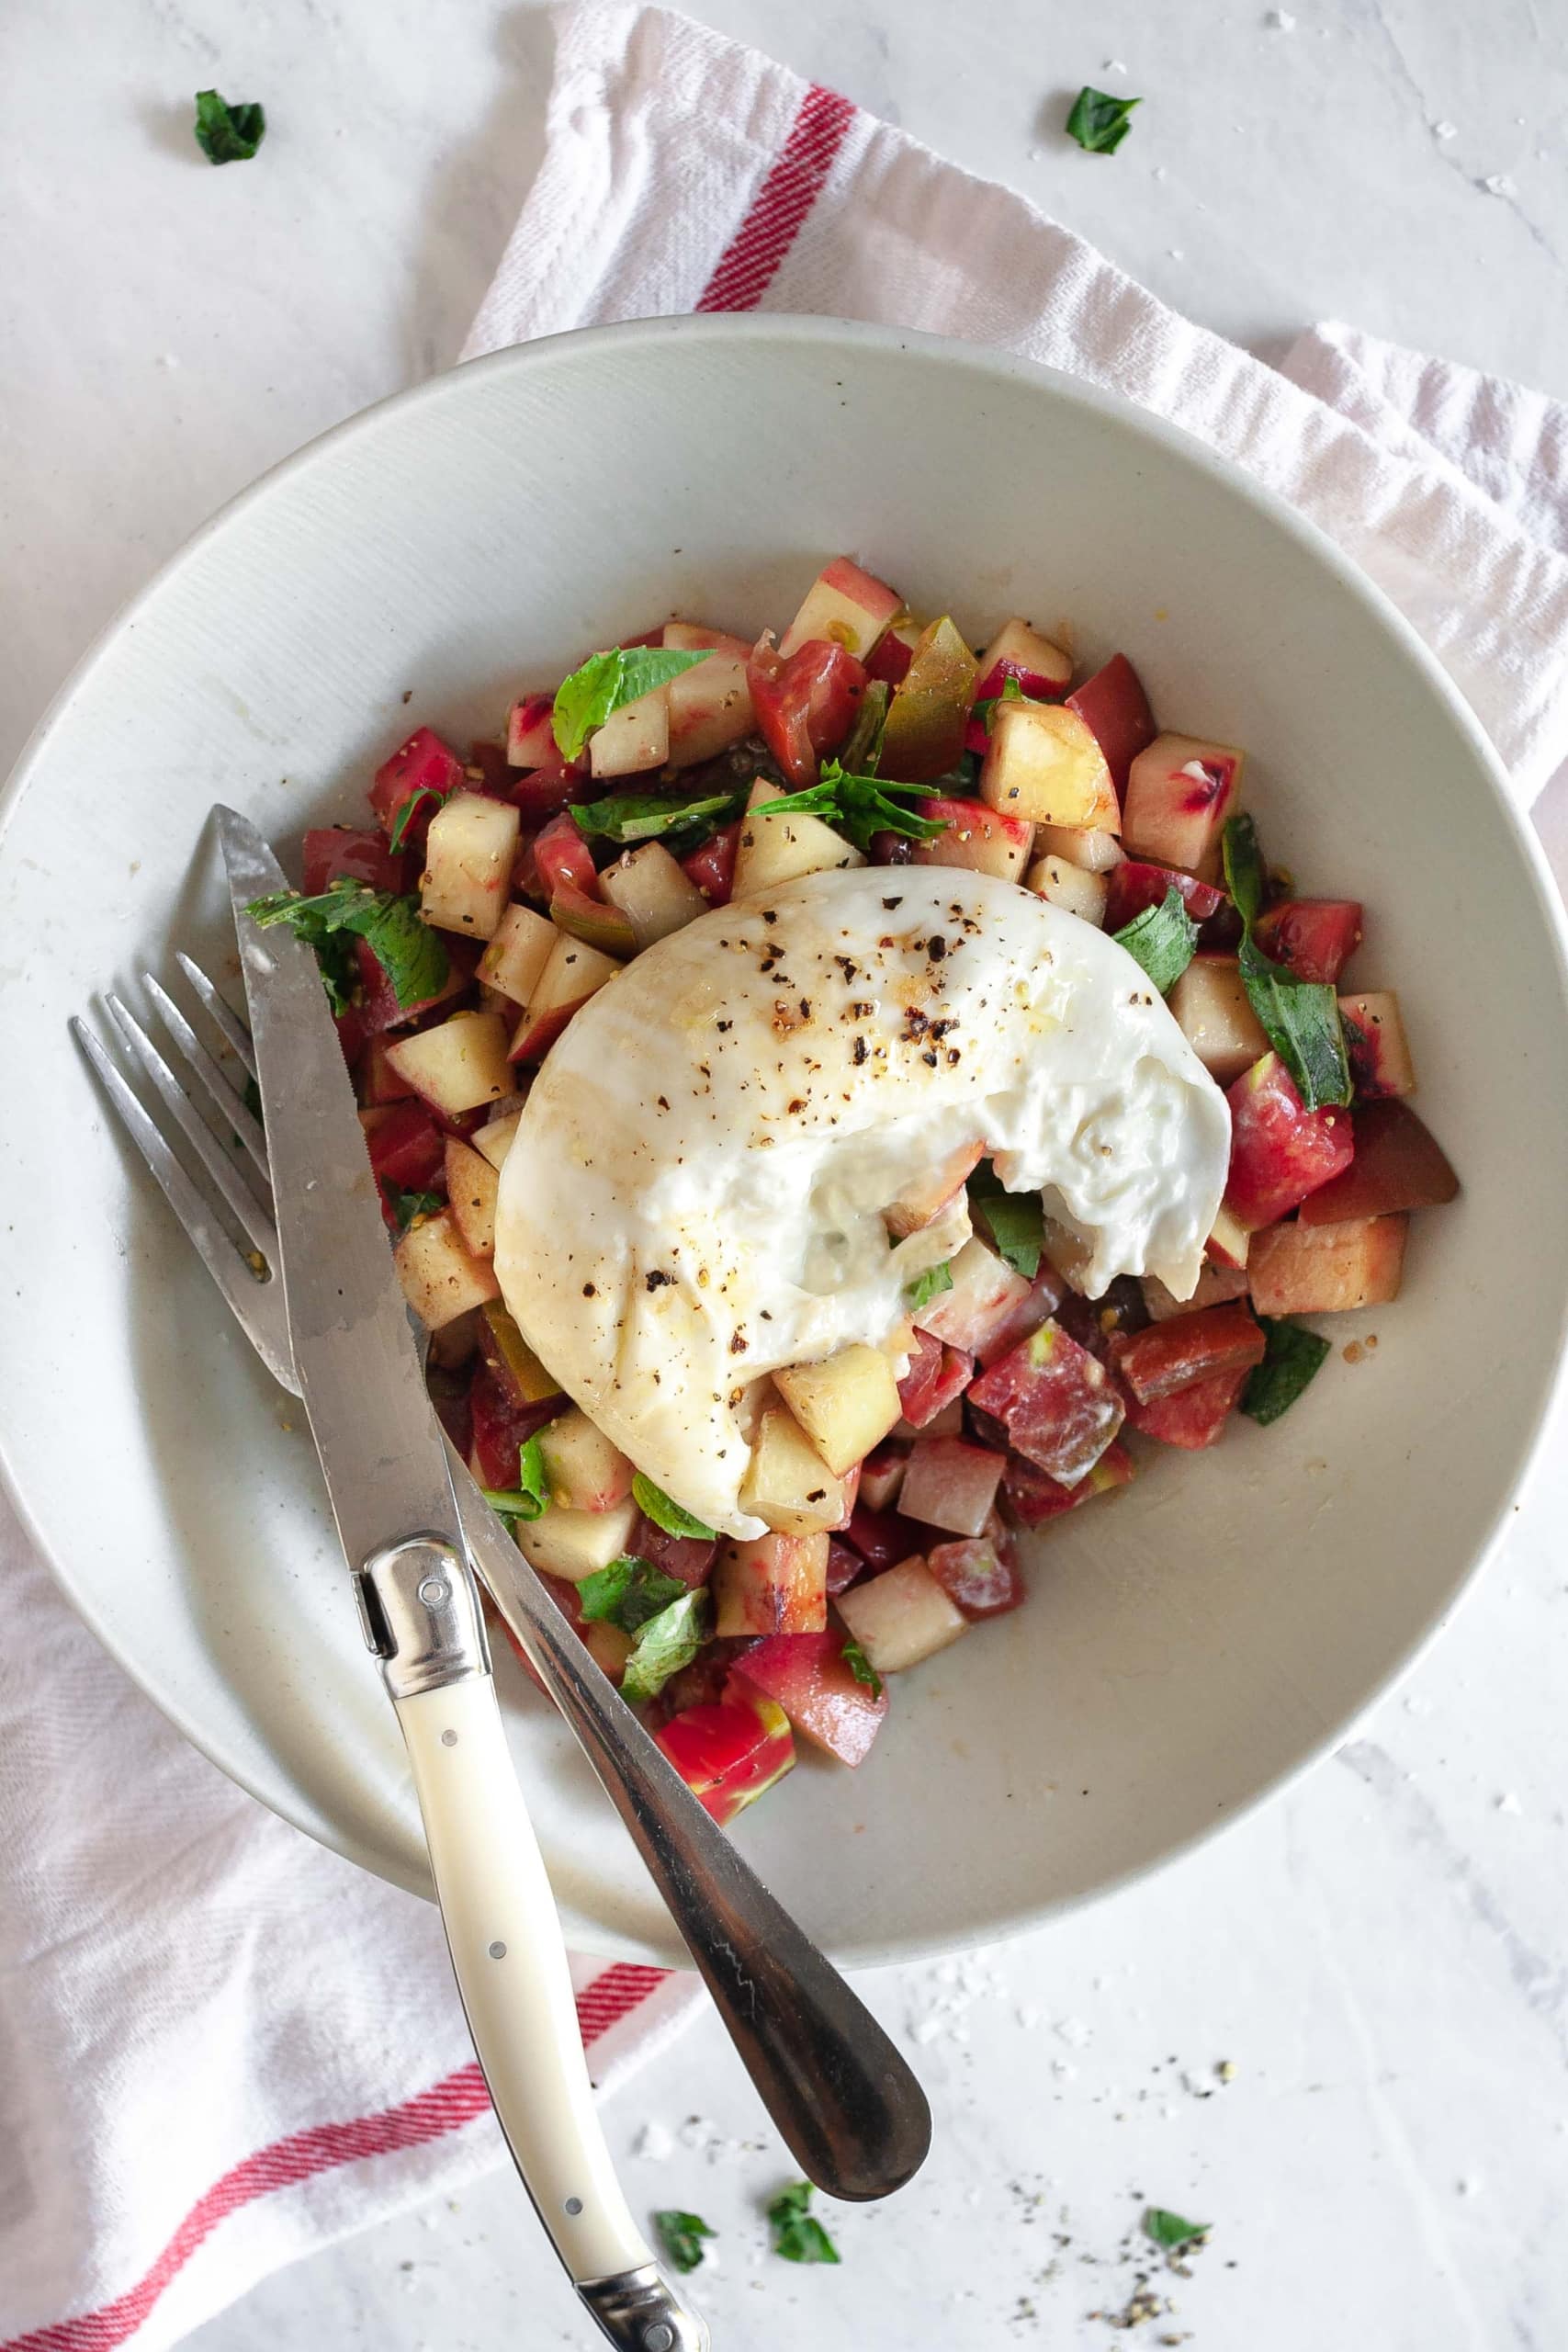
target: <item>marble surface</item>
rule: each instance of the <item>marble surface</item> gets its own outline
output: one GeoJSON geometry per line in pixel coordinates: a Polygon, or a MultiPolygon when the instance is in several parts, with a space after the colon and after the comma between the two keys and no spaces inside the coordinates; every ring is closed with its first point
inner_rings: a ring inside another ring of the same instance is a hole
{"type": "MultiPolygon", "coordinates": [[[[1568,2340],[1561,2214],[1568,2196],[1568,1571],[1557,1535],[1568,1509],[1567,1416],[1488,1576],[1439,1644],[1328,1764],[1185,1866],[1038,1937],[956,1966],[882,1975],[867,1990],[918,2056],[938,2113],[939,2147],[926,2174],[893,2205],[837,2214],[842,2267],[794,2271],[764,2255],[759,2201],[787,2170],[720,2035],[701,2026],[611,2107],[610,2131],[638,2202],[694,2207],[722,2233],[701,2289],[719,2347],[773,2343],[866,2352],[916,2344],[1112,2346],[1145,2269],[1162,2308],[1132,2338],[1220,2352],[1316,2352],[1333,2343],[1398,2352],[1546,2352],[1568,2340]],[[1214,2225],[1187,2277],[1150,2265],[1128,2233],[1148,2200],[1214,2225]]],[[[481,0],[435,12],[418,0],[18,0],[0,17],[0,771],[118,601],[215,505],[310,435],[453,358],[534,167],[551,44],[540,14],[481,0]],[[266,101],[273,129],[255,166],[212,174],[189,145],[189,91],[208,84],[266,101]]],[[[1530,0],[1300,0],[1292,11],[1205,0],[1159,11],[1144,0],[993,0],[981,11],[707,0],[703,13],[1035,198],[1190,313],[1267,354],[1313,317],[1334,316],[1568,393],[1565,20],[1530,0]],[[1066,95],[1086,79],[1147,97],[1121,157],[1084,159],[1059,134],[1066,95]]],[[[254,2352],[278,2342],[392,2352],[588,2351],[514,2183],[498,2174],[456,2201],[402,2215],[271,2280],[190,2339],[203,2352],[254,2352]]]]}

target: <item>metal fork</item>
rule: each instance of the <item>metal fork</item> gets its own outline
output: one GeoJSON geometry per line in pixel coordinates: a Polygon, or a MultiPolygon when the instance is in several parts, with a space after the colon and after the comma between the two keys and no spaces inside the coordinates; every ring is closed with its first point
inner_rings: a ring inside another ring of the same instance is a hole
{"type": "MultiPolygon", "coordinates": [[[[807,2175],[833,2197],[860,2200],[888,2195],[913,2176],[930,2149],[931,2114],[918,2080],[875,2019],[745,1862],[586,1650],[492,1511],[448,1440],[448,1453],[462,1529],[477,1574],[575,1735],[633,1838],[774,2122],[807,2175]]],[[[177,964],[232,1059],[225,1068],[152,975],[142,983],[184,1069],[218,1122],[210,1123],[144,1027],[117,995],[104,1000],[116,1028],[200,1167],[206,1182],[194,1177],[92,1030],[73,1017],[70,1026],[118,1119],[141,1153],[253,1347],[279,1384],[297,1396],[282,1282],[274,1278],[276,1251],[265,1137],[231,1071],[256,1075],[248,1028],[200,967],[181,952],[177,964]]]]}

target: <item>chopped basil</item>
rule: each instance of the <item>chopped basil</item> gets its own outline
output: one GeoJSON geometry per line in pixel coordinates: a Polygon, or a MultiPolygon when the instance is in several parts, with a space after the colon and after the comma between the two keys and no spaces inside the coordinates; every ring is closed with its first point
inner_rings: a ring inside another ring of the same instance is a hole
{"type": "Polygon", "coordinates": [[[983,1160],[968,1180],[967,1190],[972,1209],[978,1209],[998,1253],[1012,1269],[1032,1282],[1037,1274],[1043,1248],[1043,1210],[1039,1193],[1011,1193],[1001,1185],[989,1160],[983,1160]]]}
{"type": "Polygon", "coordinates": [[[612,1623],[629,1634],[635,1634],[690,1589],[680,1579],[668,1576],[642,1557],[623,1555],[583,1579],[577,1588],[579,1604],[584,1620],[612,1623]]]}
{"type": "Polygon", "coordinates": [[[310,897],[289,890],[264,896],[247,905],[246,911],[263,929],[282,922],[317,953],[334,1012],[345,1010],[353,966],[344,960],[345,933],[363,937],[390,980],[400,1009],[407,1009],[436,995],[448,978],[447,953],[437,933],[423,921],[416,898],[371,889],[367,885],[340,876],[323,892],[310,897]]]}
{"type": "Polygon", "coordinates": [[[880,755],[891,691],[886,681],[871,680],[865,685],[854,728],[843,748],[841,764],[850,771],[868,775],[874,775],[880,755]]]}
{"type": "Polygon", "coordinates": [[[484,1489],[486,1502],[501,1516],[531,1522],[541,1517],[550,1501],[547,1477],[538,1436],[535,1434],[520,1445],[517,1489],[505,1492],[484,1489]]]}
{"type": "Polygon", "coordinates": [[[1240,1399],[1240,1410],[1261,1424],[1269,1424],[1284,1415],[1308,1386],[1330,1351],[1330,1342],[1292,1319],[1259,1317],[1267,1340],[1264,1359],[1251,1371],[1240,1399]]]}
{"type": "Polygon", "coordinates": [[[838,2264],[841,2257],[823,2227],[808,2211],[813,2191],[810,2184],[803,2181],[783,2189],[767,2204],[766,2216],[773,2231],[773,2251],[786,2260],[797,2263],[838,2264]]]}
{"type": "Polygon", "coordinates": [[[1194,2223],[1166,2209],[1149,2207],[1142,2217],[1144,2233],[1154,2244],[1167,2250],[1176,2250],[1192,2245],[1207,2236],[1211,2225],[1194,2223]]]}
{"type": "Polygon", "coordinates": [[[436,1214],[445,1204],[442,1195],[431,1192],[408,1190],[388,1183],[384,1189],[396,1219],[399,1234],[405,1234],[416,1218],[436,1214]]]}
{"type": "Polygon", "coordinates": [[[706,658],[708,651],[685,652],[658,647],[613,648],[593,655],[560,684],[554,698],[552,728],[558,748],[565,759],[576,760],[591,733],[603,725],[618,709],[665,684],[706,658]]]}
{"type": "Polygon", "coordinates": [[[692,1661],[708,1636],[710,1628],[709,1595],[704,1589],[684,1592],[642,1626],[620,1682],[622,1694],[631,1704],[642,1703],[655,1697],[672,1675],[692,1661]]]}
{"type": "Polygon", "coordinates": [[[265,134],[265,119],[263,106],[254,101],[230,105],[215,89],[196,93],[195,139],[212,164],[219,165],[253,157],[265,134]]]}
{"type": "Polygon", "coordinates": [[[1089,153],[1114,153],[1130,130],[1130,113],[1143,101],[1139,98],[1122,98],[1085,85],[1075,100],[1066,124],[1066,133],[1089,153]]]}
{"type": "Polygon", "coordinates": [[[971,716],[984,726],[988,736],[991,729],[992,717],[998,703],[1027,700],[1021,684],[1015,675],[1009,673],[999,695],[978,700],[973,707],[971,716]]]}
{"type": "Polygon", "coordinates": [[[677,2272],[689,2273],[698,2267],[704,2259],[702,2240],[715,2238],[716,2233],[700,2216],[677,2210],[660,2210],[654,2212],[653,2220],[666,2256],[677,2272]]]}
{"type": "Polygon", "coordinates": [[[882,1678],[871,1665],[861,1645],[851,1636],[844,1641],[841,1654],[855,1680],[870,1689],[874,1699],[880,1700],[883,1692],[882,1678]]]}
{"type": "Polygon", "coordinates": [[[1111,937],[1135,959],[1162,996],[1168,995],[1193,957],[1199,932],[1179,890],[1172,884],[1160,905],[1147,907],[1111,937]]]}
{"type": "Polygon", "coordinates": [[[438,807],[444,804],[446,796],[431,786],[420,786],[399,808],[389,839],[389,851],[395,853],[403,847],[411,822],[421,803],[427,798],[434,801],[438,807]]]}
{"type": "Polygon", "coordinates": [[[632,1490],[634,1498],[645,1516],[666,1534],[700,1541],[715,1541],[716,1532],[676,1503],[641,1472],[634,1474],[632,1490]]]}
{"type": "Polygon", "coordinates": [[[945,829],[942,821],[919,818],[893,797],[899,794],[929,795],[936,791],[934,785],[898,782],[850,773],[836,759],[822,763],[818,785],[758,804],[754,815],[770,818],[788,814],[812,814],[837,827],[859,850],[868,851],[873,834],[886,830],[919,841],[935,838],[945,829]]]}
{"type": "Polygon", "coordinates": [[[1263,904],[1265,870],[1254,824],[1248,816],[1230,818],[1224,828],[1223,851],[1226,881],[1245,927],[1237,962],[1250,1004],[1268,1038],[1286,1066],[1307,1110],[1350,1103],[1352,1080],[1336,989],[1330,984],[1300,980],[1262,953],[1254,941],[1251,931],[1263,904]]]}
{"type": "Polygon", "coordinates": [[[953,1288],[950,1261],[944,1261],[927,1269],[905,1287],[905,1298],[912,1312],[918,1311],[941,1294],[953,1288]]]}
{"type": "Polygon", "coordinates": [[[649,792],[613,796],[596,803],[572,804],[569,812],[584,835],[627,846],[691,829],[694,842],[739,814],[744,806],[744,790],[730,794],[675,795],[649,792]]]}

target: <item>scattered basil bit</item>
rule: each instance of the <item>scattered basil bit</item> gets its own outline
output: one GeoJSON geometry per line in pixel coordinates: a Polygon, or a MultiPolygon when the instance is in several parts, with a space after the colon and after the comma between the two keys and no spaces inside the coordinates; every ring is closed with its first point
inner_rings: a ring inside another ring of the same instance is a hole
{"type": "Polygon", "coordinates": [[[971,716],[984,726],[988,736],[991,729],[992,716],[998,703],[1011,701],[1022,701],[1026,699],[1021,683],[1015,675],[1009,673],[999,695],[977,701],[973,707],[971,716]]]}
{"type": "Polygon", "coordinates": [[[912,1312],[917,1312],[942,1293],[951,1290],[953,1286],[950,1261],[944,1261],[927,1269],[905,1288],[905,1297],[912,1312]]]}
{"type": "Polygon", "coordinates": [[[563,682],[555,695],[552,728],[558,748],[567,760],[576,760],[591,733],[603,725],[619,708],[664,684],[707,658],[707,650],[690,652],[651,647],[617,648],[596,653],[563,682]]]}
{"type": "Polygon", "coordinates": [[[694,842],[739,814],[744,806],[744,790],[730,794],[682,796],[651,792],[612,796],[595,803],[570,805],[569,812],[586,837],[604,839],[625,846],[692,830],[694,842]]]}
{"type": "Polygon", "coordinates": [[[549,1487],[538,1435],[534,1435],[520,1445],[517,1489],[504,1492],[484,1489],[486,1502],[501,1516],[531,1522],[541,1517],[550,1502],[549,1487]]]}
{"type": "Polygon", "coordinates": [[[1113,154],[1128,133],[1131,111],[1143,101],[1139,98],[1122,98],[1085,85],[1075,100],[1066,124],[1066,133],[1088,153],[1113,154]]]}
{"type": "Polygon", "coordinates": [[[1179,890],[1172,884],[1160,905],[1147,907],[1111,937],[1133,956],[1162,996],[1168,995],[1195,954],[1199,932],[1179,890]]]}
{"type": "Polygon", "coordinates": [[[1290,1318],[1259,1318],[1267,1340],[1264,1360],[1252,1369],[1240,1399],[1240,1410],[1261,1424],[1269,1424],[1282,1416],[1304,1392],[1330,1351],[1330,1341],[1290,1318]]]}
{"type": "Polygon", "coordinates": [[[885,680],[872,680],[865,684],[855,725],[842,751],[841,764],[846,770],[868,775],[874,775],[879,760],[890,696],[890,687],[885,680]]]}
{"type": "Polygon", "coordinates": [[[435,1193],[405,1189],[388,1183],[384,1188],[394,1215],[400,1235],[407,1232],[416,1218],[436,1214],[445,1204],[443,1197],[435,1193]]]}
{"type": "Polygon", "coordinates": [[[704,2259],[702,2240],[716,2238],[716,2233],[700,2216],[677,2210],[660,2210],[654,2212],[653,2220],[666,2256],[677,2272],[689,2273],[698,2267],[704,2259]]]}
{"type": "Polygon", "coordinates": [[[781,2191],[767,2204],[766,2216],[773,2231],[773,2251],[786,2260],[798,2263],[838,2264],[841,2258],[824,2228],[808,2211],[813,2193],[811,2184],[802,2181],[781,2191]]]}
{"type": "Polygon", "coordinates": [[[681,1579],[670,1577],[641,1557],[625,1555],[581,1580],[577,1589],[580,1609],[585,1621],[615,1623],[624,1632],[634,1635],[690,1589],[681,1579]]]}
{"type": "Polygon", "coordinates": [[[389,849],[395,854],[403,847],[410,825],[421,803],[427,798],[434,801],[438,807],[444,804],[446,796],[432,786],[421,786],[400,806],[389,837],[389,849]]]}
{"type": "Polygon", "coordinates": [[[990,1160],[983,1160],[968,1180],[967,1190],[972,1208],[978,1210],[998,1252],[1011,1268],[1032,1282],[1037,1274],[1043,1248],[1043,1210],[1039,1193],[1011,1193],[999,1182],[990,1160]]]}
{"type": "Polygon", "coordinates": [[[323,892],[311,897],[288,890],[262,897],[247,905],[246,913],[263,929],[282,922],[317,953],[334,1013],[346,1009],[353,966],[344,959],[345,933],[364,938],[391,982],[399,1007],[405,1010],[436,995],[448,978],[447,953],[437,933],[423,921],[416,898],[371,889],[367,885],[340,876],[323,892]]]}
{"type": "Polygon", "coordinates": [[[634,1475],[632,1492],[639,1509],[653,1524],[669,1535],[700,1541],[716,1541],[716,1532],[676,1503],[639,1471],[634,1475]]]}
{"type": "Polygon", "coordinates": [[[791,813],[814,815],[837,827],[863,852],[868,851],[873,834],[886,830],[917,840],[935,839],[944,829],[943,821],[919,818],[892,796],[901,794],[930,795],[936,791],[935,785],[891,781],[846,771],[837,759],[823,762],[817,785],[759,804],[753,814],[769,818],[791,813]]]}
{"type": "Polygon", "coordinates": [[[254,101],[230,105],[215,89],[196,93],[195,139],[213,165],[253,158],[265,134],[265,119],[263,105],[254,101]]]}
{"type": "Polygon", "coordinates": [[[658,1695],[671,1676],[691,1662],[708,1637],[710,1623],[709,1596],[705,1589],[684,1592],[644,1624],[625,1669],[619,1688],[630,1704],[643,1703],[658,1695]]]}
{"type": "Polygon", "coordinates": [[[855,1680],[870,1689],[874,1699],[880,1700],[883,1693],[882,1678],[872,1666],[860,1644],[851,1636],[844,1641],[841,1654],[855,1680]]]}
{"type": "Polygon", "coordinates": [[[1167,2250],[1179,2250],[1206,2237],[1212,2225],[1194,2223],[1166,2209],[1149,2207],[1142,2217],[1144,2233],[1154,2244],[1167,2250]]]}
{"type": "Polygon", "coordinates": [[[1352,1080],[1336,989],[1330,984],[1300,980],[1262,953],[1254,941],[1251,931],[1263,904],[1265,870],[1252,819],[1241,815],[1227,820],[1222,840],[1226,881],[1244,924],[1237,965],[1250,1004],[1269,1042],[1285,1064],[1308,1112],[1352,1100],[1352,1080]]]}

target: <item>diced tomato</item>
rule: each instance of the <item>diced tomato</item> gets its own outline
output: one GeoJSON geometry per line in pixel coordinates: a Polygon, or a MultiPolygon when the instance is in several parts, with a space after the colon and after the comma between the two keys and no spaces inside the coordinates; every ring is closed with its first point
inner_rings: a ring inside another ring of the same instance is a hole
{"type": "Polygon", "coordinates": [[[724,1826],[790,1770],[795,1760],[794,1738],[786,1713],[775,1702],[759,1700],[754,1703],[720,1703],[695,1706],[672,1715],[652,1736],[715,1821],[724,1826]]]}
{"type": "Polygon", "coordinates": [[[752,651],[747,673],[759,730],[795,788],[805,788],[817,783],[819,761],[840,748],[853,728],[867,678],[864,665],[842,645],[814,639],[785,658],[765,634],[752,651]]]}
{"type": "Polygon", "coordinates": [[[558,1414],[561,1406],[558,1396],[519,1407],[505,1391],[491,1367],[481,1361],[476,1367],[468,1390],[476,1473],[481,1485],[504,1493],[517,1487],[520,1447],[558,1414]]]}
{"type": "Polygon", "coordinates": [[[1269,1052],[1234,1082],[1225,1095],[1232,1114],[1232,1149],[1224,1204],[1244,1226],[1254,1231],[1277,1221],[1351,1163],[1355,1148],[1350,1112],[1332,1105],[1308,1113],[1280,1057],[1269,1052]]]}
{"type": "Polygon", "coordinates": [[[1119,797],[1124,796],[1132,759],[1156,738],[1156,728],[1145,691],[1134,667],[1120,652],[1065,698],[1067,706],[1082,719],[1095,736],[1110,769],[1119,797]]]}
{"type": "Polygon", "coordinates": [[[1456,1196],[1460,1184],[1451,1165],[1424,1123],[1403,1101],[1393,1099],[1366,1102],[1350,1114],[1356,1148],[1350,1166],[1303,1203],[1300,1222],[1308,1226],[1325,1225],[1448,1204],[1456,1196]]]}
{"type": "Polygon", "coordinates": [[[1025,1588],[1004,1532],[932,1546],[925,1555],[928,1569],[964,1616],[976,1619],[1006,1613],[1019,1607],[1025,1597],[1025,1588]]]}
{"type": "Polygon", "coordinates": [[[1247,1305],[1239,1301],[1171,1317],[1133,1335],[1117,1334],[1111,1341],[1113,1368],[1140,1405],[1150,1405],[1224,1372],[1249,1368],[1262,1361],[1266,1349],[1265,1336],[1247,1305]]]}
{"type": "Polygon", "coordinates": [[[1144,1434],[1184,1450],[1201,1450],[1217,1442],[1249,1376],[1247,1367],[1217,1374],[1177,1394],[1144,1407],[1134,1400],[1128,1407],[1128,1424],[1144,1434]]]}
{"type": "Polygon", "coordinates": [[[729,903],[740,825],[739,820],[717,830],[708,841],[681,861],[683,872],[713,906],[729,903]]]}
{"type": "Polygon", "coordinates": [[[1033,1463],[1017,1454],[1010,1454],[1003,1483],[1003,1495],[1008,1509],[1021,1524],[1033,1529],[1096,1497],[1132,1481],[1136,1467],[1126,1447],[1119,1441],[1113,1442],[1087,1476],[1074,1486],[1064,1486],[1033,1463]]]}
{"type": "Polygon", "coordinates": [[[598,794],[585,768],[565,760],[552,743],[546,756],[536,767],[525,771],[510,770],[503,794],[518,807],[525,825],[542,826],[573,801],[592,800],[598,794]]]}
{"type": "Polygon", "coordinates": [[[425,1191],[435,1189],[446,1161],[444,1136],[424,1103],[410,1100],[389,1105],[367,1130],[367,1140],[371,1165],[379,1182],[405,1190],[425,1191]]]}
{"type": "Polygon", "coordinates": [[[845,1635],[833,1628],[826,1632],[767,1637],[747,1651],[735,1664],[733,1679],[755,1688],[783,1706],[795,1730],[845,1763],[854,1767],[864,1759],[888,1710],[886,1680],[878,1694],[857,1679],[843,1656],[845,1635]]]}
{"type": "Polygon", "coordinates": [[[306,895],[316,895],[325,890],[333,880],[344,876],[401,896],[408,888],[408,860],[402,852],[392,852],[384,834],[378,830],[332,827],[309,830],[304,833],[302,887],[306,895]]]}
{"type": "Polygon", "coordinates": [[[440,799],[464,783],[464,764],[456,752],[427,727],[421,727],[378,769],[368,796],[371,807],[389,838],[403,805],[420,793],[433,793],[439,797],[424,799],[410,820],[404,839],[418,852],[423,853],[425,832],[440,799]]]}
{"type": "Polygon", "coordinates": [[[666,1721],[691,1706],[720,1703],[726,1697],[731,1669],[738,1658],[756,1644],[753,1638],[715,1638],[705,1643],[690,1664],[672,1676],[653,1705],[659,1721],[666,1721]]]}
{"type": "Polygon", "coordinates": [[[1043,1257],[1037,1272],[1026,1295],[984,1340],[977,1353],[980,1365],[987,1367],[1032,1335],[1063,1306],[1066,1287],[1055,1269],[1043,1257]]]}
{"type": "Polygon", "coordinates": [[[435,1007],[462,993],[471,983],[479,952],[478,944],[442,934],[448,959],[447,979],[436,993],[405,1007],[400,1004],[393,984],[365,939],[355,939],[355,947],[362,994],[362,1012],[365,1035],[372,1037],[392,1027],[409,1024],[435,1007]]]}
{"type": "Polygon", "coordinates": [[[922,1532],[920,1528],[894,1510],[877,1510],[858,1503],[851,1516],[846,1539],[867,1566],[879,1569],[894,1565],[922,1548],[922,1532]]]}
{"type": "Polygon", "coordinates": [[[1099,1360],[1052,1319],[981,1374],[969,1392],[974,1406],[995,1416],[1006,1429],[1011,1447],[1069,1487],[1085,1478],[1120,1430],[1124,1408],[1116,1385],[1099,1360]]]}
{"type": "Polygon", "coordinates": [[[632,1555],[644,1558],[664,1574],[678,1579],[693,1589],[707,1582],[717,1551],[716,1540],[671,1536],[645,1517],[638,1521],[627,1547],[632,1555]]]}
{"type": "Polygon", "coordinates": [[[1193,921],[1201,923],[1215,915],[1227,901],[1224,890],[1177,869],[1129,858],[1111,870],[1103,927],[1113,934],[1150,907],[1162,905],[1170,888],[1176,888],[1193,921]]]}
{"type": "Polygon", "coordinates": [[[967,1386],[975,1367],[973,1358],[924,1332],[916,1329],[908,1372],[897,1386],[904,1419],[915,1429],[923,1429],[967,1386]]]}
{"type": "Polygon", "coordinates": [[[548,900],[560,892],[572,890],[596,899],[601,894],[592,850],[573,818],[564,811],[552,818],[535,837],[532,846],[535,867],[539,878],[541,894],[548,900]]]}
{"type": "Polygon", "coordinates": [[[914,650],[889,628],[883,635],[865,661],[864,666],[868,679],[882,681],[893,686],[901,683],[911,664],[914,650]]]}
{"type": "Polygon", "coordinates": [[[1322,899],[1289,899],[1270,907],[1255,924],[1254,938],[1259,949],[1303,981],[1334,984],[1362,936],[1362,905],[1359,902],[1322,899]]]}
{"type": "Polygon", "coordinates": [[[833,1599],[852,1586],[867,1569],[867,1562],[849,1542],[834,1535],[829,1544],[827,1580],[828,1598],[833,1599]]]}

